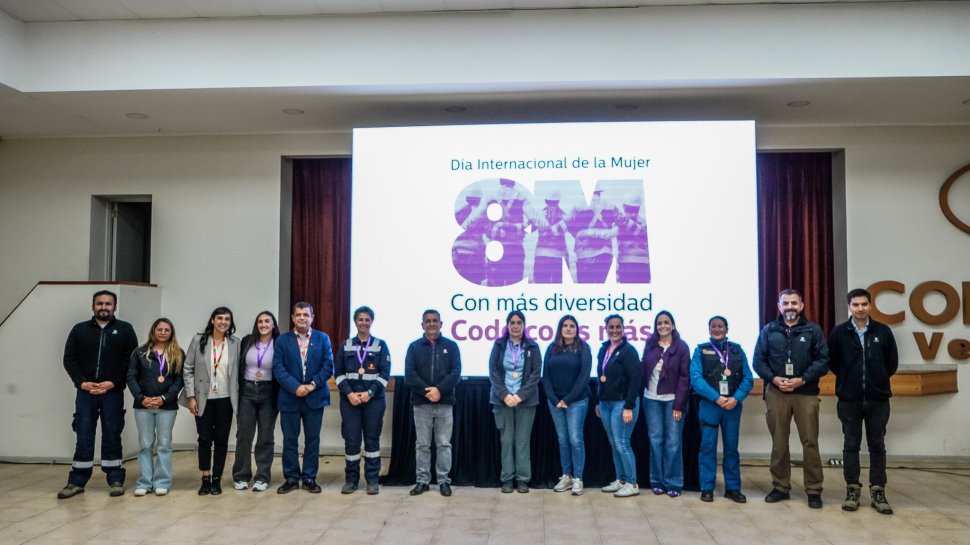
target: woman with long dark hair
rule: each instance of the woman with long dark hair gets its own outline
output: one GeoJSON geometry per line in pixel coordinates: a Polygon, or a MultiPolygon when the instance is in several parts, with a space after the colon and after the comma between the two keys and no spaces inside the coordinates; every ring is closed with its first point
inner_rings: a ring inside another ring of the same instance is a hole
{"type": "Polygon", "coordinates": [[[344,494],[353,493],[359,487],[362,441],[364,445],[363,459],[367,495],[379,494],[380,452],[380,438],[386,406],[384,391],[389,381],[391,364],[389,349],[384,341],[370,334],[375,312],[370,307],[364,306],[354,310],[353,319],[357,333],[345,341],[334,363],[335,381],[340,393],[341,431],[345,445],[345,483],[340,492],[344,494]]]}
{"type": "Polygon", "coordinates": [[[532,428],[538,403],[538,386],[541,376],[541,355],[537,344],[525,335],[525,315],[517,310],[509,313],[506,320],[506,331],[493,345],[489,362],[489,376],[491,384],[490,399],[501,442],[501,470],[502,492],[509,493],[515,490],[526,494],[529,490],[528,483],[531,478],[531,458],[530,449],[532,428]]]}
{"type": "Polygon", "coordinates": [[[663,310],[656,314],[652,335],[647,339],[643,353],[642,366],[643,380],[642,384],[644,400],[643,409],[650,446],[650,480],[654,495],[666,494],[672,498],[681,495],[684,480],[683,471],[682,443],[683,419],[688,407],[690,387],[690,349],[677,332],[674,318],[669,311],[663,310]]]}
{"type": "Polygon", "coordinates": [[[134,413],[139,436],[139,448],[138,461],[141,472],[133,495],[143,496],[152,491],[159,496],[166,496],[172,484],[172,432],[178,409],[178,396],[183,387],[182,369],[185,356],[177,341],[174,325],[168,318],[159,318],[151,325],[147,343],[135,349],[131,354],[127,375],[127,384],[134,399],[134,413]],[[157,446],[157,459],[153,461],[153,450],[157,446]]]}
{"type": "Polygon", "coordinates": [[[225,465],[233,414],[236,410],[238,398],[238,378],[239,340],[233,336],[235,328],[232,311],[226,307],[219,307],[213,310],[203,332],[194,336],[187,352],[183,371],[185,383],[183,394],[183,403],[195,417],[198,437],[198,457],[202,483],[198,491],[199,495],[218,495],[222,493],[221,478],[225,465]]]}
{"type": "Polygon", "coordinates": [[[550,412],[557,434],[562,470],[562,476],[553,489],[557,492],[571,491],[572,495],[580,495],[584,492],[583,479],[585,460],[584,430],[589,400],[589,380],[592,367],[591,349],[588,344],[579,337],[579,327],[576,318],[568,314],[560,319],[553,342],[547,347],[543,361],[542,382],[550,412]]]}
{"type": "Polygon", "coordinates": [[[630,440],[638,413],[642,378],[638,352],[627,340],[624,333],[624,322],[621,316],[614,314],[605,319],[608,338],[600,348],[597,358],[597,372],[599,384],[599,403],[596,407],[596,415],[601,418],[610,444],[617,479],[602,488],[602,492],[612,493],[617,497],[628,497],[640,494],[637,480],[635,456],[631,447],[630,440]]]}
{"type": "Polygon", "coordinates": [[[232,471],[234,489],[244,491],[253,475],[251,454],[254,436],[259,432],[255,448],[256,471],[252,491],[265,491],[269,486],[275,447],[275,427],[278,414],[277,403],[279,384],[273,377],[274,343],[280,333],[275,315],[267,310],[259,313],[254,322],[252,332],[242,339],[239,362],[237,428],[235,457],[232,471]]]}

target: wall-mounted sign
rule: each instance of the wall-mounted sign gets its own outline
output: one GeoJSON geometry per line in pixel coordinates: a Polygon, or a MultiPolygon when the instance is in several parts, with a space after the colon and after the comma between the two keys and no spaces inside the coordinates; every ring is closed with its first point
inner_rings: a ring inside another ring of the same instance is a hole
{"type": "MultiPolygon", "coordinates": [[[[970,325],[970,281],[962,282],[960,289],[941,281],[927,281],[919,284],[909,292],[908,304],[909,310],[918,321],[930,326],[941,326],[962,315],[963,325],[970,325]],[[941,294],[945,302],[943,310],[935,313],[926,308],[925,299],[932,293],[941,294]]],[[[890,304],[885,300],[880,301],[880,295],[889,292],[905,296],[907,290],[904,283],[892,280],[883,280],[872,284],[868,288],[873,298],[871,310],[871,316],[878,321],[891,325],[901,323],[906,319],[907,311],[904,309],[893,312],[888,311],[890,304]]],[[[928,339],[926,331],[914,331],[913,336],[923,360],[935,360],[944,342],[944,333],[939,331],[932,332],[928,339]]],[[[951,358],[958,361],[970,359],[970,339],[954,338],[946,342],[946,349],[951,358]]]]}
{"type": "MultiPolygon", "coordinates": [[[[947,179],[941,187],[939,198],[941,210],[948,221],[959,229],[970,235],[970,224],[959,219],[953,211],[950,205],[950,191],[954,184],[965,174],[970,171],[970,163],[955,172],[947,179]]],[[[966,221],[970,222],[970,218],[966,221]]]]}

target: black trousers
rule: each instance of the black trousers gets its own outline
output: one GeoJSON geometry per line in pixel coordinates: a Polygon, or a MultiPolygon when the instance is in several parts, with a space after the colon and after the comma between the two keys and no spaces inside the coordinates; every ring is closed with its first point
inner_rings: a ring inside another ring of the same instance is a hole
{"type": "Polygon", "coordinates": [[[870,455],[869,485],[885,486],[887,480],[886,471],[886,457],[885,436],[890,414],[890,401],[847,401],[839,400],[837,404],[837,413],[842,425],[844,437],[843,457],[844,461],[844,477],[847,484],[860,484],[860,459],[859,455],[862,439],[863,425],[870,455]]]}
{"type": "Polygon", "coordinates": [[[198,438],[198,450],[199,468],[202,472],[211,470],[212,477],[221,478],[224,470],[233,415],[231,400],[227,398],[207,399],[205,410],[202,415],[196,417],[196,423],[198,438]]]}

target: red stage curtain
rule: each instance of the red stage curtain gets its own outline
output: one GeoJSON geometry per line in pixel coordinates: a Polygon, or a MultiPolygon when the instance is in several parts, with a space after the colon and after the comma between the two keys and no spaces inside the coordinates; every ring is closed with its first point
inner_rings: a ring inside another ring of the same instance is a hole
{"type": "Polygon", "coordinates": [[[290,304],[301,301],[309,302],[315,309],[314,327],[331,335],[335,350],[349,330],[350,242],[351,214],[351,158],[328,158],[293,160],[291,272],[290,304]]]}
{"type": "Polygon", "coordinates": [[[833,238],[832,223],[832,153],[758,153],[757,158],[759,225],[759,266],[762,324],[778,317],[777,296],[782,289],[793,288],[802,293],[805,304],[804,314],[807,318],[820,324],[826,334],[835,323],[833,238]]]}

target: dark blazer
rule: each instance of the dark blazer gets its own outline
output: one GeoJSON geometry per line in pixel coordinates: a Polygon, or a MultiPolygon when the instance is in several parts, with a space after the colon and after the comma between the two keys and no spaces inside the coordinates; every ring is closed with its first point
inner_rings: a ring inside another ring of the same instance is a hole
{"type": "Polygon", "coordinates": [[[642,386],[645,390],[661,355],[664,355],[664,365],[661,370],[657,390],[657,394],[675,394],[674,410],[686,412],[688,405],[690,389],[690,348],[680,337],[678,332],[674,330],[672,336],[671,343],[664,354],[663,346],[658,345],[659,335],[653,335],[646,341],[641,362],[643,375],[642,386]]]}
{"type": "MultiPolygon", "coordinates": [[[[518,394],[521,399],[521,406],[538,406],[538,386],[541,376],[541,368],[542,364],[541,355],[538,345],[533,340],[523,336],[521,340],[522,358],[522,381],[518,394]]],[[[494,343],[489,360],[489,376],[491,384],[490,399],[491,404],[505,406],[504,399],[509,393],[505,385],[506,373],[504,366],[504,357],[510,340],[503,336],[494,343]]]]}
{"type": "MultiPolygon", "coordinates": [[[[251,333],[242,338],[238,364],[239,368],[238,377],[239,391],[242,392],[245,380],[246,358],[248,352],[255,344],[259,337],[254,337],[251,333]]],[[[272,400],[273,406],[277,406],[280,387],[279,382],[273,374],[272,379],[272,400]]],[[[276,341],[274,339],[274,362],[280,358],[275,355],[276,341]]]]}
{"type": "Polygon", "coordinates": [[[330,393],[327,381],[333,374],[333,354],[329,337],[321,331],[312,329],[307,356],[306,376],[303,372],[303,366],[296,334],[291,331],[282,334],[275,340],[273,374],[280,385],[278,400],[279,411],[294,412],[299,411],[304,403],[311,409],[322,409],[330,404],[330,393]],[[295,393],[298,387],[303,384],[313,384],[315,389],[303,398],[297,397],[295,393]]]}

